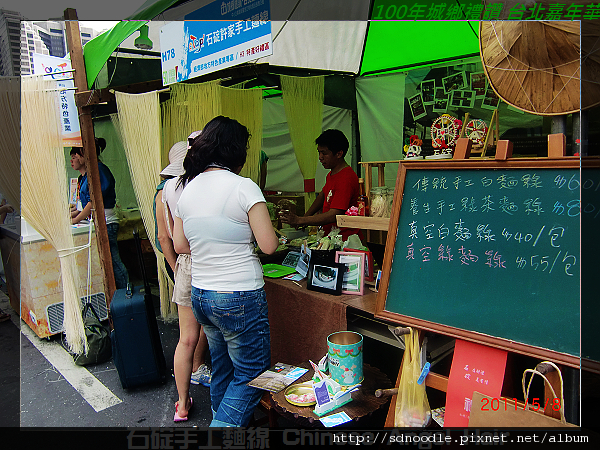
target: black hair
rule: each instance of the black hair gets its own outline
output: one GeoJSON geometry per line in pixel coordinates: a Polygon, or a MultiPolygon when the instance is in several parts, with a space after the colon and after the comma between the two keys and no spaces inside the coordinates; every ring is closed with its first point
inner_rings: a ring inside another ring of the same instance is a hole
{"type": "Polygon", "coordinates": [[[212,164],[234,171],[245,164],[250,134],[247,128],[234,119],[222,116],[217,116],[206,124],[201,134],[194,139],[183,161],[184,173],[176,184],[184,186],[196,176],[204,171],[212,164]]]}
{"type": "Polygon", "coordinates": [[[327,147],[333,154],[337,154],[340,151],[344,152],[343,153],[344,158],[349,148],[349,142],[348,140],[342,131],[335,129],[328,129],[321,134],[315,141],[316,144],[322,146],[327,147]]]}
{"type": "MultiPolygon", "coordinates": [[[[102,151],[106,148],[106,140],[103,138],[95,138],[95,144],[97,156],[99,156],[102,151]]],[[[83,157],[84,155],[84,151],[83,147],[72,147],[71,152],[70,150],[70,155],[77,154],[83,157]]]]}
{"type": "Polygon", "coordinates": [[[98,155],[106,148],[106,140],[103,138],[95,138],[95,143],[97,156],[98,155]]]}

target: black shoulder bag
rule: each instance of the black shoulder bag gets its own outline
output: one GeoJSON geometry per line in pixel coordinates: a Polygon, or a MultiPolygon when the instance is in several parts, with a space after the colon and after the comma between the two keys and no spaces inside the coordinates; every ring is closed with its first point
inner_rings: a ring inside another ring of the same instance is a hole
{"type": "Polygon", "coordinates": [[[92,304],[87,302],[82,313],[84,320],[85,333],[88,344],[88,353],[74,355],[74,361],[76,365],[83,366],[102,363],[107,361],[112,357],[111,341],[109,331],[102,324],[92,304]],[[93,313],[88,317],[87,313],[88,309],[93,313]]]}

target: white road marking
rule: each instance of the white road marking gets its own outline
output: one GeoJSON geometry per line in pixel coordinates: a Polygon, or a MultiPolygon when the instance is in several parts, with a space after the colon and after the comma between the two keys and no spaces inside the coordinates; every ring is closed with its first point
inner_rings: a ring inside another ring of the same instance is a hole
{"type": "Polygon", "coordinates": [[[90,405],[97,412],[98,412],[123,402],[118,398],[111,391],[85,368],[74,364],[72,356],[61,346],[55,343],[45,341],[41,339],[23,322],[21,322],[21,331],[29,340],[42,354],[61,374],[90,405]]]}

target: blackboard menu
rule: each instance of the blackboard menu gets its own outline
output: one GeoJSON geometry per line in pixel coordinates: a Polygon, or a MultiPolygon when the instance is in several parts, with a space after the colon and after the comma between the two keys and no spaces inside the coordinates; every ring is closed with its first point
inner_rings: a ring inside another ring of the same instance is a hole
{"type": "Polygon", "coordinates": [[[531,354],[548,355],[535,349],[546,349],[575,357],[579,356],[580,302],[580,220],[581,210],[579,161],[567,159],[563,161],[522,160],[518,163],[486,161],[408,162],[400,166],[390,230],[397,229],[397,234],[389,233],[384,264],[383,292],[377,302],[387,312],[424,321],[426,328],[440,331],[465,330],[473,340],[511,349],[514,343],[523,348],[532,348],[531,354]]]}

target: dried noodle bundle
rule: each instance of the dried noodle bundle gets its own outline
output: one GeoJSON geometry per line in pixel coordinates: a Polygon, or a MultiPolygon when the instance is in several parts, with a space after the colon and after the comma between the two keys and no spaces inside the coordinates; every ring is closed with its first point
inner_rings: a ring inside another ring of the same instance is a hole
{"type": "Polygon", "coordinates": [[[258,89],[240,89],[221,87],[222,107],[222,114],[236,120],[248,128],[251,135],[246,162],[240,174],[242,176],[247,177],[258,183],[260,153],[262,144],[262,130],[263,126],[262,117],[262,90],[258,89]]]}
{"type": "Polygon", "coordinates": [[[61,134],[59,96],[54,83],[39,76],[26,76],[22,78],[21,117],[21,136],[22,216],[59,252],[64,302],[64,317],[63,324],[69,349],[76,353],[87,353],[87,343],[81,313],[79,297],[75,280],[79,278],[73,250],[74,245],[71,227],[68,199],[68,186],[61,134]]]}
{"type": "Polygon", "coordinates": [[[127,159],[133,186],[143,222],[149,239],[157,256],[157,264],[163,276],[159,276],[161,307],[161,314],[165,319],[176,313],[176,306],[170,300],[169,287],[164,276],[164,260],[156,246],[154,228],[153,202],[155,190],[160,181],[159,174],[161,170],[160,148],[161,118],[159,102],[157,91],[143,94],[130,94],[115,92],[118,110],[118,117],[114,115],[111,118],[121,137],[127,159]]]}

